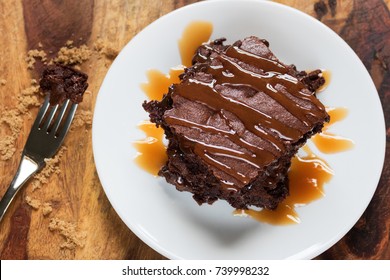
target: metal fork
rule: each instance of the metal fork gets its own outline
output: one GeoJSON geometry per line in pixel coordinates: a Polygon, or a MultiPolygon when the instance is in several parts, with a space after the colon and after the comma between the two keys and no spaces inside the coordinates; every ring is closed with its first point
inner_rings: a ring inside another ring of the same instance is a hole
{"type": "Polygon", "coordinates": [[[38,113],[35,121],[32,127],[28,138],[24,148],[19,166],[15,176],[9,186],[6,192],[0,201],[0,221],[1,221],[7,209],[15,196],[25,182],[33,175],[42,169],[45,165],[45,160],[53,157],[59,149],[68,131],[78,105],[77,103],[73,103],[68,99],[64,101],[62,105],[50,105],[49,98],[50,100],[49,94],[47,94],[44,102],[38,113]]]}

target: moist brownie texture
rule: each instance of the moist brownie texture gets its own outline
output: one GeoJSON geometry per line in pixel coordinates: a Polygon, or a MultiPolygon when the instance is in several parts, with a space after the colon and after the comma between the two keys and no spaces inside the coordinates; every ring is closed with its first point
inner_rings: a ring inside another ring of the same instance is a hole
{"type": "Polygon", "coordinates": [[[87,79],[89,78],[86,74],[76,70],[70,67],[61,65],[51,65],[44,69],[40,82],[40,87],[45,94],[50,94],[50,104],[61,104],[64,100],[69,99],[74,103],[79,103],[83,100],[83,95],[88,86],[87,79]]]}
{"type": "Polygon", "coordinates": [[[158,173],[179,190],[191,192],[198,203],[212,203],[218,199],[224,199],[236,208],[245,209],[251,206],[273,209],[288,195],[288,170],[293,156],[309,137],[320,131],[329,118],[324,107],[316,97],[314,91],[324,83],[320,69],[309,73],[298,71],[294,65],[287,65],[278,60],[270,50],[268,41],[252,36],[236,42],[232,45],[224,45],[224,38],[200,46],[193,58],[193,65],[182,74],[180,84],[172,84],[162,101],[144,102],[143,107],[149,114],[151,121],[164,129],[168,143],[168,161],[158,173]]]}

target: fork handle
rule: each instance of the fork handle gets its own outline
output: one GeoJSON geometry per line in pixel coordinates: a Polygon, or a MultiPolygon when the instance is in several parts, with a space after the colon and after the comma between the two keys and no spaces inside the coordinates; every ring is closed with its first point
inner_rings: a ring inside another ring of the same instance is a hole
{"type": "Polygon", "coordinates": [[[42,165],[36,162],[24,154],[23,154],[17,171],[15,176],[9,186],[6,192],[0,201],[0,221],[1,221],[6,211],[17,193],[24,183],[42,167],[42,165]]]}

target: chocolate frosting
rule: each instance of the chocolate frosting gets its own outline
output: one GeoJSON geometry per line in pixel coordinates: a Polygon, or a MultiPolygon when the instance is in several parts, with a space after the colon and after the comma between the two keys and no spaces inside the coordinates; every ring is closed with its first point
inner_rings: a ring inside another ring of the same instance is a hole
{"type": "Polygon", "coordinates": [[[306,140],[307,135],[321,128],[324,121],[329,118],[324,107],[299,77],[293,67],[281,63],[269,50],[267,42],[256,37],[249,37],[228,47],[222,45],[223,39],[212,44],[204,44],[198,51],[194,59],[195,65],[187,70],[182,78],[182,82],[171,87],[172,108],[164,112],[163,120],[178,137],[181,150],[194,153],[212,168],[214,175],[222,181],[227,188],[237,190],[250,183],[259,173],[287,152],[291,155],[291,147],[306,140]]]}

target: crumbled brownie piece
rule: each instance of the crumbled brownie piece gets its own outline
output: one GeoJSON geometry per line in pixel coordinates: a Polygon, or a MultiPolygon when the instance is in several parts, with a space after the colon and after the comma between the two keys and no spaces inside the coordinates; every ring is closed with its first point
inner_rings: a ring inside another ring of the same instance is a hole
{"type": "Polygon", "coordinates": [[[76,70],[70,67],[61,65],[50,65],[45,68],[42,74],[42,77],[40,81],[40,87],[45,94],[50,94],[50,104],[61,104],[64,100],[69,99],[75,103],[79,103],[83,100],[83,95],[88,86],[87,79],[89,78],[86,74],[76,70]]]}

